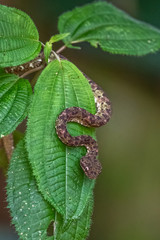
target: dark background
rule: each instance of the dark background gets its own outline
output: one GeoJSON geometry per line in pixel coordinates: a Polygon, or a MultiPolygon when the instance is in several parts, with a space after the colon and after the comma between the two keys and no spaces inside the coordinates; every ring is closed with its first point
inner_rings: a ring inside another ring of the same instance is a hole
{"type": "MultiPolygon", "coordinates": [[[[82,45],[82,51],[70,49],[63,52],[63,54],[79,67],[83,71],[101,86],[107,93],[112,103],[113,113],[111,120],[107,125],[97,130],[99,145],[100,159],[103,166],[103,173],[98,177],[95,190],[95,205],[92,225],[89,240],[160,240],[160,160],[160,95],[160,53],[153,54],[142,57],[130,57],[113,55],[91,47],[87,43],[82,45]]],[[[29,0],[25,1],[19,0],[0,0],[0,3],[18,8],[24,11],[30,15],[38,28],[40,35],[40,40],[44,43],[53,35],[58,33],[57,26],[58,16],[64,12],[73,8],[93,1],[77,0],[73,1],[59,0],[29,0]]],[[[160,27],[160,0],[151,1],[143,0],[113,0],[112,3],[116,6],[124,10],[134,17],[160,27]]],[[[18,238],[14,233],[14,228],[10,227],[8,210],[6,209],[5,198],[5,182],[2,173],[0,181],[1,188],[0,199],[0,240],[13,240],[18,238]]],[[[55,45],[55,50],[63,44],[55,45]]]]}

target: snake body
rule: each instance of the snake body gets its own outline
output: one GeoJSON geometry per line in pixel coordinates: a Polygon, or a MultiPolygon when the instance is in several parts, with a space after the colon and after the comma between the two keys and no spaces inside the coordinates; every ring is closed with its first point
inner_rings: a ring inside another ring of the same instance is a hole
{"type": "MultiPolygon", "coordinates": [[[[97,178],[100,173],[102,168],[101,164],[97,158],[98,152],[98,146],[97,141],[92,138],[91,136],[85,135],[78,136],[74,137],[70,135],[68,131],[66,126],[68,122],[76,122],[84,126],[89,127],[99,127],[106,124],[109,120],[111,116],[111,104],[108,98],[104,92],[101,87],[100,87],[83,73],[90,85],[93,92],[97,111],[95,115],[79,107],[71,107],[64,110],[58,117],[55,125],[57,134],[60,140],[65,144],[69,146],[85,146],[87,150],[86,155],[80,159],[80,164],[84,172],[88,178],[93,179],[97,178]]],[[[24,76],[26,72],[31,72],[33,68],[38,70],[44,68],[46,65],[44,61],[44,54],[42,50],[38,57],[24,64],[18,66],[5,68],[5,72],[16,74],[20,76],[24,76]]],[[[54,55],[51,54],[49,62],[54,59],[54,55]]],[[[62,59],[67,59],[61,55],[58,56],[62,59]]]]}
{"type": "Polygon", "coordinates": [[[68,131],[66,126],[68,122],[76,122],[84,126],[89,127],[99,127],[106,124],[109,120],[111,116],[111,104],[108,98],[104,92],[101,87],[100,87],[94,82],[84,74],[84,75],[89,82],[93,92],[97,111],[95,115],[89,112],[82,108],[78,107],[71,107],[64,110],[58,117],[55,125],[57,134],[61,141],[65,144],[69,146],[85,146],[87,150],[86,155],[80,159],[80,163],[81,167],[88,178],[92,179],[96,179],[100,173],[102,168],[101,164],[97,158],[98,152],[98,146],[97,141],[92,138],[91,136],[85,135],[78,136],[74,137],[70,135],[68,131]]]}
{"type": "Polygon", "coordinates": [[[42,51],[37,57],[29,62],[25,63],[21,65],[10,67],[6,67],[5,69],[6,73],[16,74],[16,75],[20,76],[29,71],[33,69],[40,68],[38,67],[44,66],[44,54],[42,51]]]}

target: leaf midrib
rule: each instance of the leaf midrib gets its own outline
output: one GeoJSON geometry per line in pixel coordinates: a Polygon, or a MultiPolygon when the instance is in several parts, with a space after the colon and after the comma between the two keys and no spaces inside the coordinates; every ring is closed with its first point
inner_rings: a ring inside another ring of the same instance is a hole
{"type": "MultiPolygon", "coordinates": [[[[54,90],[55,83],[57,79],[59,74],[60,69],[61,68],[57,69],[58,74],[56,74],[55,80],[53,85],[52,83],[52,88],[50,94],[50,101],[49,99],[48,103],[49,101],[48,106],[51,106],[50,102],[51,103],[52,102],[52,98],[54,90]]],[[[43,159],[45,159],[44,152],[45,154],[45,145],[44,143],[42,147],[43,149],[43,159]]],[[[45,170],[46,174],[48,170],[47,168],[46,170],[46,166],[45,163],[44,165],[45,161],[43,161],[43,166],[45,170]]],[[[46,129],[47,125],[46,124],[45,125],[43,132],[43,136],[45,136],[46,129]]],[[[48,119],[49,112],[49,108],[46,115],[46,118],[44,119],[47,119],[48,119]]],[[[49,179],[47,177],[46,179],[47,183],[49,179]]],[[[56,205],[57,205],[55,201],[54,202],[54,198],[53,200],[56,207],[56,205]]],[[[45,121],[45,123],[46,123],[46,120],[45,121]]],[[[49,182],[48,184],[50,184],[49,182]]]]}
{"type": "MultiPolygon", "coordinates": [[[[67,192],[68,188],[67,181],[68,183],[67,176],[68,178],[67,171],[68,155],[68,148],[65,144],[65,216],[67,219],[67,192]]],[[[65,88],[65,82],[64,71],[64,67],[62,63],[61,65],[62,76],[63,88],[64,104],[64,109],[66,109],[66,96],[65,91],[66,93],[65,88]]]]}

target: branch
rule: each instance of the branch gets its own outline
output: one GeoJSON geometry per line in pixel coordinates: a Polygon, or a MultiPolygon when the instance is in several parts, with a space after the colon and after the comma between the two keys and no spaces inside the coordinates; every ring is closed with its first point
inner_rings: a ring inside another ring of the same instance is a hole
{"type": "Polygon", "coordinates": [[[66,46],[64,45],[56,51],[57,54],[61,53],[65,48],[66,50],[66,46]]]}
{"type": "Polygon", "coordinates": [[[3,145],[7,156],[8,160],[10,160],[13,152],[14,146],[13,135],[11,134],[8,135],[2,138],[3,145]]]}

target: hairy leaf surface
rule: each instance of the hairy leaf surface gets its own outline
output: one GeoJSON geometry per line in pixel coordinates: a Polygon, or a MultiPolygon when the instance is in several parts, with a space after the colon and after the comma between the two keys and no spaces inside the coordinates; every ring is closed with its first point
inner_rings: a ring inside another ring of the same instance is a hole
{"type": "Polygon", "coordinates": [[[91,223],[91,219],[93,208],[93,198],[91,197],[88,202],[88,203],[85,208],[81,215],[80,215],[78,219],[73,219],[70,224],[70,225],[67,226],[67,225],[62,218],[58,213],[55,216],[55,222],[56,224],[55,229],[55,233],[54,240],[85,240],[89,233],[91,223]]]}
{"type": "Polygon", "coordinates": [[[39,54],[41,48],[41,44],[39,41],[39,35],[37,30],[33,22],[29,16],[25,13],[21,11],[14,8],[3,6],[5,5],[0,5],[0,66],[3,67],[20,65],[33,59],[39,54]]]}
{"type": "Polygon", "coordinates": [[[21,140],[14,151],[10,164],[8,172],[7,197],[9,207],[11,211],[13,225],[14,223],[21,240],[22,239],[26,240],[30,239],[35,240],[40,239],[45,240],[49,239],[53,239],[53,237],[47,237],[47,229],[50,223],[54,218],[54,212],[50,205],[44,200],[41,194],[38,190],[35,179],[32,175],[32,172],[29,163],[26,149],[25,148],[24,140],[21,140]]]}
{"type": "MultiPolygon", "coordinates": [[[[80,166],[80,159],[86,152],[85,147],[68,147],[61,142],[58,137],[55,130],[55,122],[59,114],[66,108],[73,106],[78,106],[87,110],[95,114],[95,107],[94,98],[89,83],[80,71],[70,62],[66,60],[59,61],[55,60],[46,67],[40,76],[37,82],[29,114],[27,134],[27,149],[29,153],[29,158],[40,189],[46,199],[66,218],[77,218],[82,212],[87,203],[89,197],[93,188],[95,181],[87,178],[84,174],[80,166]]],[[[68,129],[73,136],[78,135],[87,134],[95,137],[95,133],[94,129],[87,128],[75,123],[68,124],[68,129]]]]}
{"type": "Polygon", "coordinates": [[[77,42],[88,41],[92,46],[96,47],[99,45],[104,50],[112,53],[132,55],[142,55],[159,50],[160,46],[160,31],[152,26],[136,20],[127,15],[127,14],[106,2],[97,2],[81,7],[77,8],[60,16],[58,26],[60,33],[70,32],[70,35],[63,40],[66,45],[71,45],[72,42],[77,42]]]}
{"type": "Polygon", "coordinates": [[[0,137],[1,137],[10,133],[18,126],[20,122],[26,118],[27,112],[28,107],[32,93],[32,89],[30,84],[28,80],[19,78],[18,76],[11,74],[2,73],[0,76],[0,137]]]}

